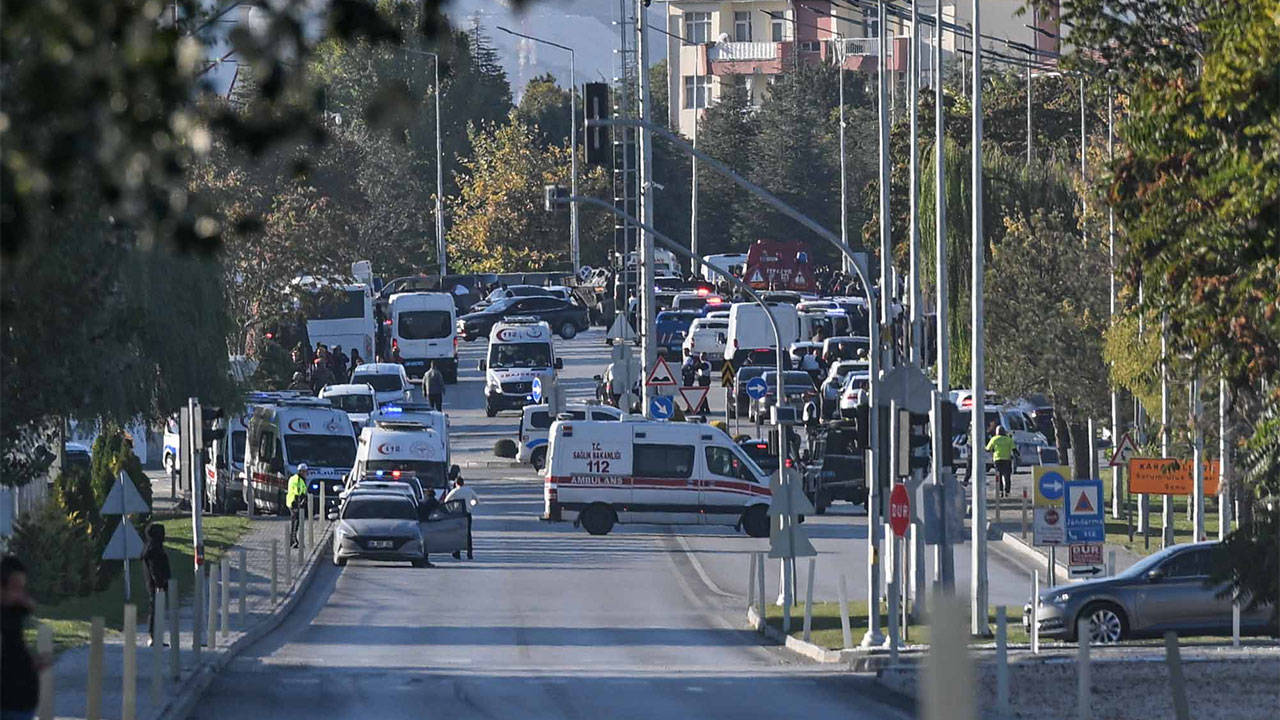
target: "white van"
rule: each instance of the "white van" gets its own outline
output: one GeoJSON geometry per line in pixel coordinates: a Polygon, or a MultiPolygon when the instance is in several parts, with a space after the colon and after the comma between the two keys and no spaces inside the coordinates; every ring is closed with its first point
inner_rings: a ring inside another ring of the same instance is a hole
{"type": "Polygon", "coordinates": [[[353,430],[358,434],[368,422],[370,414],[377,410],[379,404],[373,386],[367,383],[349,383],[341,384],[327,385],[320,390],[319,397],[328,400],[333,405],[345,411],[352,422],[353,430]]]}
{"type": "MultiPolygon", "coordinates": [[[[742,367],[744,357],[755,349],[776,349],[775,335],[762,307],[753,303],[735,303],[731,306],[724,357],[736,367],[742,367]]],[[[799,321],[795,306],[784,302],[765,302],[766,307],[777,323],[783,348],[788,347],[799,338],[799,321]]]]}
{"type": "Polygon", "coordinates": [[[355,384],[367,384],[373,387],[377,403],[401,402],[410,400],[413,387],[403,366],[396,363],[384,362],[382,363],[364,363],[354,369],[351,376],[351,382],[355,384]]]}
{"type": "Polygon", "coordinates": [[[285,502],[288,478],[295,473],[299,464],[308,464],[309,493],[319,495],[321,483],[325,484],[329,508],[335,507],[345,477],[350,471],[356,456],[356,437],[347,414],[324,399],[299,397],[279,400],[276,404],[255,407],[249,420],[245,448],[245,470],[249,479],[247,500],[257,510],[284,514],[289,511],[285,502]]]}
{"type": "Polygon", "coordinates": [[[386,404],[381,406],[369,417],[369,426],[381,420],[416,422],[435,430],[443,439],[445,444],[446,461],[451,463],[450,424],[448,416],[445,412],[435,410],[429,403],[412,402],[386,404]]]}
{"type": "Polygon", "coordinates": [[[595,422],[591,421],[557,421],[552,425],[544,497],[546,517],[576,520],[592,535],[606,535],[616,523],[715,524],[739,527],[752,537],[768,537],[770,528],[769,509],[771,501],[769,478],[723,431],[709,425],[654,421],[595,422]]]}
{"type": "Polygon", "coordinates": [[[701,270],[702,277],[709,282],[718,282],[723,276],[708,268],[708,266],[717,268],[725,272],[735,272],[740,275],[747,261],[747,253],[725,253],[708,255],[703,257],[703,266],[701,270]]]}
{"type": "MultiPolygon", "coordinates": [[[[536,471],[544,469],[547,451],[549,429],[555,418],[551,417],[549,404],[527,405],[523,411],[518,431],[518,462],[531,464],[536,471]]],[[[568,403],[566,409],[561,412],[560,417],[567,415],[571,420],[620,421],[624,413],[616,407],[600,404],[568,403]]]]}
{"type": "Polygon", "coordinates": [[[411,379],[420,379],[435,361],[448,383],[457,381],[457,360],[456,309],[453,298],[448,293],[430,292],[394,293],[389,300],[392,342],[398,346],[407,373],[411,379]]]}
{"type": "Polygon", "coordinates": [[[424,489],[447,490],[450,480],[457,476],[457,468],[449,466],[446,440],[436,429],[423,423],[403,420],[379,420],[364,429],[360,435],[354,463],[347,479],[347,487],[354,486],[362,479],[378,473],[412,473],[424,489]]]}
{"type": "Polygon", "coordinates": [[[533,380],[538,379],[549,393],[556,376],[556,370],[563,366],[562,360],[555,355],[551,329],[547,323],[531,317],[510,317],[495,324],[490,333],[486,359],[479,361],[479,370],[485,373],[484,395],[486,415],[493,418],[500,410],[520,409],[533,402],[533,380]]]}
{"type": "Polygon", "coordinates": [[[714,367],[718,367],[722,362],[727,341],[728,320],[703,317],[693,321],[686,335],[682,347],[685,352],[696,355],[707,353],[714,367]]]}
{"type": "Polygon", "coordinates": [[[225,430],[222,435],[211,442],[210,461],[205,464],[204,503],[209,512],[222,513],[245,508],[244,472],[245,450],[252,404],[244,414],[234,415],[229,414],[214,422],[214,430],[225,430]]]}

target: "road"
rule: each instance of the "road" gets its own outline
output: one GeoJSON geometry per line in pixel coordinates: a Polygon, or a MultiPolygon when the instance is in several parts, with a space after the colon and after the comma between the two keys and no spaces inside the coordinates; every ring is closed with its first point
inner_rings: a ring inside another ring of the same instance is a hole
{"type": "MultiPolygon", "coordinates": [[[[436,557],[434,570],[353,561],[345,568],[323,565],[306,599],[285,622],[230,665],[200,699],[192,718],[252,717],[269,709],[273,717],[406,717],[410,716],[558,718],[595,717],[910,717],[908,700],[885,692],[871,678],[811,664],[777,648],[761,646],[756,635],[743,629],[747,551],[763,549],[767,543],[720,529],[620,526],[607,537],[592,537],[566,523],[541,523],[541,483],[525,469],[472,469],[463,472],[483,498],[476,517],[476,560],[436,557]]],[[[476,368],[484,343],[463,344],[460,382],[445,393],[456,461],[491,460],[493,441],[513,435],[517,414],[483,417],[482,376],[476,368]]],[[[866,527],[860,508],[838,504],[831,515],[810,520],[823,564],[847,568],[853,593],[866,584],[861,562],[866,527]]],[[[568,398],[589,398],[608,355],[598,330],[559,344],[568,398]]],[[[993,562],[993,586],[1008,584],[1008,602],[1021,601],[1022,571],[993,562]]],[[[819,571],[818,596],[834,597],[835,572],[819,571]]]]}

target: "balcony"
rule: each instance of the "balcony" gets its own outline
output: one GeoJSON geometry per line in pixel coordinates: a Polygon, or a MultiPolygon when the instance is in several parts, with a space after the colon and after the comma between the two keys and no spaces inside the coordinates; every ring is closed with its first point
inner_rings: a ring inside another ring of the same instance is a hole
{"type": "MultiPolygon", "coordinates": [[[[868,72],[876,71],[881,51],[881,45],[879,37],[863,37],[859,38],[845,38],[830,41],[831,52],[835,53],[838,58],[843,58],[843,66],[849,70],[868,72]]],[[[891,37],[888,46],[887,68],[891,71],[906,71],[906,66],[909,37],[905,36],[891,37]]]]}
{"type": "Polygon", "coordinates": [[[718,75],[749,74],[757,73],[774,74],[781,71],[783,61],[790,57],[793,51],[793,42],[720,42],[709,45],[706,50],[706,56],[710,66],[710,73],[718,75]]]}

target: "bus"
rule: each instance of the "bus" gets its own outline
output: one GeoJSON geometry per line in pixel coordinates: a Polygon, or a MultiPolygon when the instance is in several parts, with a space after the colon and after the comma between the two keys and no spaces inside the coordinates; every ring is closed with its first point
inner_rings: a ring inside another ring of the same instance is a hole
{"type": "Polygon", "coordinates": [[[313,296],[312,301],[302,307],[309,347],[313,350],[318,342],[332,349],[340,345],[348,355],[352,348],[358,349],[364,361],[373,361],[375,356],[375,336],[376,322],[374,316],[373,291],[369,285],[361,283],[336,283],[308,276],[295,278],[293,285],[300,291],[305,291],[313,296]]]}

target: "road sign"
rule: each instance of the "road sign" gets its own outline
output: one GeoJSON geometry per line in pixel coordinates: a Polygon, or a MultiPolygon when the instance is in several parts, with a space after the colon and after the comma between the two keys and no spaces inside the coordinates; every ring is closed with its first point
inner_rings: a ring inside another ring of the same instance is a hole
{"type": "Polygon", "coordinates": [[[896,483],[891,491],[889,503],[889,517],[890,525],[895,535],[899,537],[904,537],[910,524],[910,508],[909,497],[905,485],[896,483]]]}
{"type": "MultiPolygon", "coordinates": [[[[1129,486],[1131,492],[1135,493],[1191,495],[1194,491],[1193,464],[1191,460],[1172,458],[1132,458],[1129,463],[1129,486]]],[[[1215,460],[1204,463],[1204,491],[1207,496],[1217,495],[1219,488],[1219,462],[1215,460]]]]}
{"type": "Polygon", "coordinates": [[[1075,480],[1068,482],[1066,487],[1065,522],[1066,539],[1068,543],[1099,543],[1105,541],[1105,528],[1103,516],[1103,498],[1101,480],[1075,480]]]}
{"type": "Polygon", "coordinates": [[[1084,577],[1096,577],[1106,572],[1102,559],[1103,547],[1102,543],[1081,543],[1069,545],[1069,562],[1068,566],[1069,576],[1073,578],[1084,577]]]}
{"type": "Polygon", "coordinates": [[[727,359],[722,363],[721,378],[722,387],[729,388],[733,386],[735,378],[735,371],[731,362],[727,359]]]}
{"type": "Polygon", "coordinates": [[[650,399],[649,407],[651,416],[655,419],[665,420],[670,418],[674,412],[674,399],[669,396],[655,396],[650,399]]]}
{"type": "Polygon", "coordinates": [[[141,538],[128,520],[127,516],[123,516],[118,526],[105,547],[102,557],[105,560],[115,560],[136,559],[141,557],[144,543],[141,538]]]}
{"type": "Polygon", "coordinates": [[[626,341],[632,341],[636,339],[637,335],[627,318],[626,313],[619,313],[616,317],[614,322],[610,328],[607,337],[611,339],[626,341]]]}
{"type": "Polygon", "coordinates": [[[1034,504],[1033,517],[1033,544],[1037,546],[1062,545],[1066,539],[1064,517],[1064,497],[1069,469],[1065,466],[1036,466],[1033,471],[1034,504]]]}
{"type": "Polygon", "coordinates": [[[1116,447],[1109,461],[1109,465],[1113,467],[1122,466],[1127,466],[1130,460],[1137,455],[1138,449],[1130,434],[1126,432],[1122,437],[1116,447]]]}
{"type": "Polygon", "coordinates": [[[673,373],[665,358],[659,357],[650,371],[646,380],[646,385],[650,387],[678,387],[678,384],[673,373]]]}
{"type": "Polygon", "coordinates": [[[771,522],[769,558],[782,558],[811,557],[817,554],[803,526],[798,523],[798,515],[814,514],[814,507],[803,491],[800,473],[793,468],[784,468],[773,474],[770,484],[772,499],[769,513],[771,522]]]}
{"type": "Polygon", "coordinates": [[[680,395],[684,401],[688,412],[693,413],[697,412],[702,406],[707,396],[709,389],[707,386],[680,387],[680,395]]]}
{"type": "Polygon", "coordinates": [[[532,382],[531,387],[531,392],[532,398],[535,403],[541,403],[543,399],[543,385],[540,377],[535,377],[532,382]]]}
{"type": "Polygon", "coordinates": [[[757,400],[764,397],[767,392],[767,384],[762,377],[754,377],[747,382],[745,387],[747,395],[751,398],[757,400]]]}
{"type": "Polygon", "coordinates": [[[121,472],[119,481],[113,485],[99,513],[104,515],[109,514],[121,515],[149,513],[150,509],[145,500],[141,497],[133,483],[125,473],[121,472]]]}

